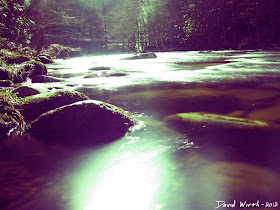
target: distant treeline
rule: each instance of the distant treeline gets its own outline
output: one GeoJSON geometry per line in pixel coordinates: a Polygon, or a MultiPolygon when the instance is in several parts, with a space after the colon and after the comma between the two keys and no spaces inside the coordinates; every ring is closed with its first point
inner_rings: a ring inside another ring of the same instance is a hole
{"type": "Polygon", "coordinates": [[[274,0],[172,0],[58,0],[0,0],[0,47],[4,48],[9,43],[24,47],[28,46],[39,50],[44,46],[54,43],[69,45],[83,45],[82,40],[92,44],[94,50],[106,49],[109,43],[118,43],[114,45],[120,50],[141,51],[201,50],[214,49],[232,49],[267,48],[279,47],[280,39],[280,0],[274,0]]]}

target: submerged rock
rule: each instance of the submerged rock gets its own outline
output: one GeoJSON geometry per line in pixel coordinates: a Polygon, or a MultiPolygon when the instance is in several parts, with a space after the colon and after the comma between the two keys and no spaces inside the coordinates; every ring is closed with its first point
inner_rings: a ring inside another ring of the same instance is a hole
{"type": "Polygon", "coordinates": [[[98,67],[93,67],[89,68],[89,70],[93,70],[97,71],[102,70],[110,70],[111,68],[112,67],[100,66],[96,66],[98,67]]]}
{"type": "Polygon", "coordinates": [[[275,113],[280,113],[280,104],[278,101],[278,104],[262,109],[255,110],[251,112],[247,115],[249,119],[260,120],[267,121],[275,123],[280,124],[280,115],[275,113]]]}
{"type": "Polygon", "coordinates": [[[270,126],[265,122],[259,121],[255,121],[242,118],[231,117],[223,115],[205,113],[201,113],[197,112],[199,113],[181,113],[173,115],[167,117],[167,120],[171,122],[176,122],[181,123],[186,126],[191,127],[191,129],[199,129],[201,128],[209,130],[212,129],[236,129],[241,130],[260,129],[267,128],[270,126]]]}
{"type": "Polygon", "coordinates": [[[39,118],[32,122],[29,132],[34,136],[40,139],[45,139],[55,141],[62,143],[80,145],[101,143],[115,140],[124,136],[126,132],[128,132],[130,128],[136,124],[136,121],[123,110],[113,105],[103,102],[92,100],[86,100],[61,107],[43,114],[39,118]]]}
{"type": "Polygon", "coordinates": [[[225,114],[233,111],[239,109],[241,109],[242,105],[239,99],[234,96],[228,94],[223,91],[216,91],[212,89],[208,88],[196,88],[192,89],[167,89],[138,91],[134,93],[115,96],[110,99],[114,102],[115,98],[118,100],[130,101],[137,109],[143,109],[144,107],[148,109],[152,109],[156,112],[161,112],[167,115],[184,112],[202,112],[221,113],[225,114]]]}
{"type": "Polygon", "coordinates": [[[47,93],[39,94],[32,96],[26,97],[23,104],[21,106],[21,113],[26,119],[30,121],[35,119],[45,112],[55,109],[62,106],[70,104],[75,102],[84,100],[88,100],[89,98],[83,94],[75,91],[61,90],[56,90],[47,93]]]}
{"type": "Polygon", "coordinates": [[[107,72],[109,71],[104,71],[100,73],[98,72],[93,73],[85,75],[84,78],[91,78],[106,77],[118,77],[127,76],[128,74],[121,72],[111,71],[107,72]]]}
{"type": "Polygon", "coordinates": [[[253,201],[256,202],[261,199],[264,200],[274,200],[278,198],[280,193],[280,188],[279,174],[275,172],[262,167],[244,163],[224,162],[219,162],[215,163],[211,163],[197,169],[192,174],[188,174],[190,178],[189,182],[192,189],[200,189],[198,190],[193,190],[188,197],[195,197],[200,196],[206,198],[210,198],[204,205],[197,209],[206,209],[210,202],[216,205],[215,201],[222,200],[229,201],[232,203],[235,199],[237,208],[239,205],[239,201],[243,202],[247,200],[247,202],[253,201]]]}
{"type": "Polygon", "coordinates": [[[54,82],[62,82],[66,80],[63,79],[50,76],[42,75],[37,75],[32,78],[32,83],[39,83],[54,82]]]}
{"type": "Polygon", "coordinates": [[[131,57],[121,59],[124,60],[129,60],[142,59],[153,58],[157,58],[156,54],[152,52],[147,52],[149,53],[145,53],[137,54],[131,57]]]}
{"type": "Polygon", "coordinates": [[[276,132],[280,133],[279,132],[279,128],[273,125],[273,126],[263,121],[250,120],[243,118],[239,118],[216,114],[202,113],[181,113],[177,114],[171,115],[165,119],[168,124],[191,137],[199,141],[199,139],[207,139],[211,144],[217,140],[221,143],[230,144],[238,144],[244,140],[248,143],[250,141],[255,142],[258,140],[263,140],[267,137],[276,132]]]}

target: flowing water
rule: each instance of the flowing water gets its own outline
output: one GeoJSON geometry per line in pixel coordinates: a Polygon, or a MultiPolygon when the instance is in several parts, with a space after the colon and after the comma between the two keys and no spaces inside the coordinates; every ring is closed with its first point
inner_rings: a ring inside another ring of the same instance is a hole
{"type": "MultiPolygon", "coordinates": [[[[235,150],[248,150],[248,148],[218,148],[204,152],[202,145],[196,143],[195,139],[189,139],[187,134],[178,132],[167,126],[164,120],[168,115],[185,111],[182,90],[188,90],[197,88],[230,89],[235,86],[239,88],[255,88],[268,83],[278,84],[280,72],[280,52],[246,51],[215,51],[211,52],[175,52],[157,53],[156,59],[122,60],[130,55],[126,54],[114,55],[95,55],[56,61],[56,63],[48,65],[49,75],[64,79],[64,82],[39,84],[46,89],[61,88],[80,91],[91,98],[111,103],[129,111],[140,123],[139,129],[112,143],[97,147],[81,148],[65,148],[60,146],[35,143],[28,149],[24,146],[19,146],[21,151],[26,149],[28,154],[19,155],[20,161],[8,160],[12,163],[5,162],[7,168],[15,168],[23,174],[18,181],[11,181],[17,192],[11,193],[11,201],[0,201],[4,207],[15,209],[52,209],[87,210],[167,210],[214,209],[217,204],[216,200],[223,199],[226,191],[222,181],[216,177],[215,164],[225,164],[229,162],[236,164],[248,164],[256,171],[265,164],[256,165],[258,153],[252,158],[241,158],[235,150]],[[20,186],[25,181],[27,186],[20,186]]],[[[229,110],[217,106],[219,113],[228,114],[229,110]]],[[[263,180],[270,176],[270,168],[265,168],[269,171],[262,176],[263,180]]],[[[268,162],[273,165],[275,156],[269,158],[268,162]]],[[[261,155],[270,153],[264,149],[261,155]]]]}

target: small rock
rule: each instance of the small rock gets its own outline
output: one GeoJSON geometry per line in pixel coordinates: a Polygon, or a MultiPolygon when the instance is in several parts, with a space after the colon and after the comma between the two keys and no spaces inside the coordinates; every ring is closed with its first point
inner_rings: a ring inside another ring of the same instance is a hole
{"type": "Polygon", "coordinates": [[[95,71],[102,70],[109,70],[112,68],[103,66],[97,66],[99,67],[93,67],[88,69],[91,70],[97,70],[95,71]]]}
{"type": "Polygon", "coordinates": [[[153,58],[157,58],[156,54],[152,52],[148,52],[150,53],[145,53],[137,54],[131,57],[121,59],[124,60],[129,60],[144,59],[153,58]]]}
{"type": "Polygon", "coordinates": [[[38,58],[43,64],[47,64],[54,63],[53,59],[52,61],[51,58],[49,56],[43,55],[39,55],[38,58]]]}
{"type": "Polygon", "coordinates": [[[103,72],[99,73],[101,74],[97,73],[97,72],[85,75],[84,78],[90,78],[105,77],[116,77],[127,76],[128,74],[122,72],[108,71],[110,72],[105,71],[103,72]]]}
{"type": "Polygon", "coordinates": [[[33,87],[26,86],[22,86],[18,88],[17,87],[14,91],[13,89],[13,93],[17,94],[18,97],[25,97],[34,95],[43,93],[47,91],[45,88],[41,87],[37,87],[31,86],[33,87]]]}
{"type": "Polygon", "coordinates": [[[50,76],[42,75],[37,75],[33,77],[32,78],[32,83],[39,83],[54,82],[62,82],[66,80],[50,76]]]}

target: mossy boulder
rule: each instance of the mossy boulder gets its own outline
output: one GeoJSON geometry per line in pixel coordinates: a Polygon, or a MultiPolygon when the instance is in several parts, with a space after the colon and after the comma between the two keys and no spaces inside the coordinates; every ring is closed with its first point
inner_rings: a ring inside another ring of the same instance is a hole
{"type": "Polygon", "coordinates": [[[47,74],[47,70],[46,66],[42,63],[37,61],[28,61],[23,63],[18,66],[11,68],[10,72],[12,81],[15,83],[20,83],[26,81],[27,78],[31,78],[37,75],[42,75],[47,74]]]}
{"type": "Polygon", "coordinates": [[[25,72],[29,78],[31,78],[37,75],[43,75],[47,74],[47,69],[45,65],[41,62],[37,61],[27,61],[29,62],[25,62],[20,65],[20,71],[25,72]]]}
{"type": "Polygon", "coordinates": [[[200,143],[206,143],[200,141],[203,140],[208,141],[208,143],[212,143],[216,142],[228,144],[235,144],[246,143],[250,142],[255,143],[259,140],[264,140],[272,135],[279,135],[279,128],[275,125],[268,124],[267,122],[254,120],[250,120],[243,118],[231,117],[223,115],[218,114],[202,113],[180,113],[168,116],[165,120],[167,124],[178,130],[182,132],[192,139],[193,139],[200,143]]]}
{"type": "Polygon", "coordinates": [[[120,138],[126,134],[132,126],[136,125],[136,121],[123,110],[113,105],[104,102],[92,100],[87,100],[85,101],[77,102],[72,104],[63,106],[54,110],[47,112],[43,114],[33,122],[28,130],[32,135],[40,139],[44,139],[61,143],[80,145],[92,145],[112,141],[120,138]]]}
{"type": "Polygon", "coordinates": [[[56,90],[47,93],[39,94],[32,96],[26,97],[22,105],[21,106],[21,113],[27,120],[31,121],[35,119],[45,112],[55,109],[59,107],[73,103],[79,101],[86,100],[90,99],[87,96],[81,93],[75,91],[61,90],[56,90]]]}
{"type": "Polygon", "coordinates": [[[67,58],[71,57],[80,56],[82,54],[82,50],[79,48],[74,48],[68,47],[58,44],[51,44],[51,45],[46,48],[48,49],[44,49],[41,53],[47,55],[49,55],[52,59],[59,58],[67,58]]]}

